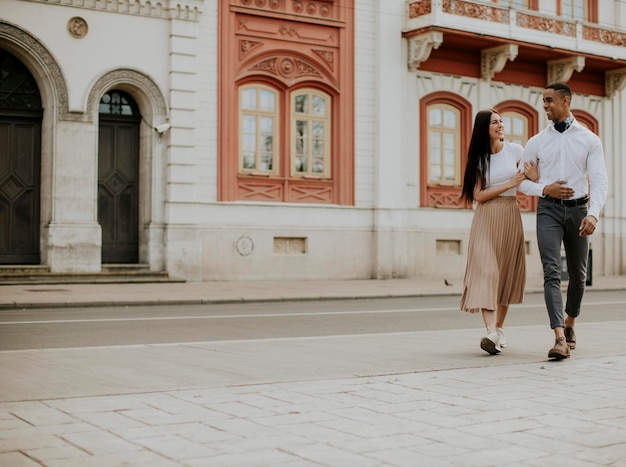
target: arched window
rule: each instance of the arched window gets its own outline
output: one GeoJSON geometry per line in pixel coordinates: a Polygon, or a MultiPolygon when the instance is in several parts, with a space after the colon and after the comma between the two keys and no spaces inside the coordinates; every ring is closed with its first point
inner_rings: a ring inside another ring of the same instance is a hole
{"type": "Polygon", "coordinates": [[[329,178],[331,171],[330,145],[331,137],[331,97],[325,93],[312,89],[302,89],[292,94],[291,105],[291,165],[292,169],[291,176],[309,178],[329,178]]]}
{"type": "Polygon", "coordinates": [[[239,134],[239,173],[245,173],[274,174],[278,172],[279,166],[278,150],[279,148],[277,135],[279,114],[278,109],[278,95],[276,91],[266,86],[258,85],[249,85],[240,87],[239,100],[240,115],[239,134]]]}
{"type": "Polygon", "coordinates": [[[457,208],[465,206],[460,197],[466,154],[467,143],[471,132],[471,107],[468,102],[455,94],[444,92],[438,92],[425,97],[421,102],[420,109],[420,130],[421,206],[457,208]]]}
{"type": "Polygon", "coordinates": [[[452,186],[460,184],[461,180],[460,167],[461,163],[460,132],[460,111],[448,104],[434,104],[428,107],[428,184],[448,185],[452,186]]]}

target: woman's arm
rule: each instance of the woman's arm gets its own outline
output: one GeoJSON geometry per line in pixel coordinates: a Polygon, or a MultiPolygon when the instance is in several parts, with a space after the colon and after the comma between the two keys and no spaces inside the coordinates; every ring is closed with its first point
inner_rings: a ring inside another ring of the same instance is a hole
{"type": "Polygon", "coordinates": [[[517,187],[524,180],[526,180],[526,174],[517,171],[516,174],[507,182],[501,185],[484,189],[482,187],[482,183],[479,179],[474,190],[474,199],[480,203],[485,202],[494,198],[508,190],[517,187]]]}

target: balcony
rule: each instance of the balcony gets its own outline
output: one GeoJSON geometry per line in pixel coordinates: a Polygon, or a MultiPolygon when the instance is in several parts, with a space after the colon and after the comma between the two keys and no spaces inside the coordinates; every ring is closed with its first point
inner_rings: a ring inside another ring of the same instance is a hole
{"type": "Polygon", "coordinates": [[[408,41],[409,48],[408,65],[409,69],[467,76],[522,85],[543,87],[550,81],[567,81],[575,92],[611,97],[626,85],[626,34],[623,30],[610,29],[591,23],[576,22],[530,10],[517,10],[488,2],[461,0],[408,0],[403,35],[408,41]]]}

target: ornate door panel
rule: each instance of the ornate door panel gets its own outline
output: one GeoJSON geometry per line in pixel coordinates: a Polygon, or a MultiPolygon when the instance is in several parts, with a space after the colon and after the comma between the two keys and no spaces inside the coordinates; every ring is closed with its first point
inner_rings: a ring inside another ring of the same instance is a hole
{"type": "Polygon", "coordinates": [[[0,49],[0,264],[40,264],[40,180],[41,150],[41,122],[43,114],[41,98],[37,84],[30,72],[20,60],[5,50],[0,49]]]}
{"type": "Polygon", "coordinates": [[[102,263],[138,263],[138,196],[139,164],[139,117],[116,114],[104,114],[101,111],[99,127],[98,176],[98,218],[102,231],[102,263]]]}
{"type": "Polygon", "coordinates": [[[0,116],[0,264],[39,264],[40,174],[40,147],[41,129],[40,118],[4,117],[0,116]]]}

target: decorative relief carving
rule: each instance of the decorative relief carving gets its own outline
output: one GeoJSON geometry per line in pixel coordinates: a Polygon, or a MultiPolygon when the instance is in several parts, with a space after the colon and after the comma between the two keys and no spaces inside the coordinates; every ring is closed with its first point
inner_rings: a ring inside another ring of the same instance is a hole
{"type": "Polygon", "coordinates": [[[518,46],[515,44],[507,44],[502,46],[481,50],[481,74],[482,78],[488,80],[492,79],[495,74],[502,71],[507,61],[512,61],[517,57],[518,51],[518,46]]]}
{"type": "Polygon", "coordinates": [[[167,116],[167,106],[164,97],[156,84],[147,76],[134,70],[126,69],[118,69],[110,72],[99,78],[92,88],[88,98],[87,109],[86,113],[88,121],[92,121],[92,117],[95,116],[97,105],[101,96],[108,90],[120,84],[129,84],[138,89],[148,97],[152,107],[151,112],[153,116],[163,117],[167,116]]]}
{"type": "Polygon", "coordinates": [[[306,238],[299,238],[295,237],[291,238],[287,237],[274,237],[274,254],[291,255],[302,255],[306,254],[306,238]]]}
{"type": "Polygon", "coordinates": [[[622,46],[626,46],[626,34],[620,32],[605,30],[607,29],[596,28],[587,26],[583,26],[583,39],[599,42],[610,45],[622,46]]]}
{"type": "Polygon", "coordinates": [[[428,59],[433,48],[436,49],[440,46],[443,41],[443,34],[438,31],[431,31],[431,32],[424,34],[408,37],[409,44],[408,51],[408,68],[412,71],[416,71],[422,62],[428,59]]]}
{"type": "Polygon", "coordinates": [[[468,17],[486,20],[492,22],[509,23],[510,19],[510,14],[508,9],[501,8],[478,4],[460,0],[443,0],[443,12],[468,17]]]}
{"type": "Polygon", "coordinates": [[[238,33],[249,35],[277,36],[283,36],[288,40],[295,38],[310,41],[316,41],[325,45],[329,44],[334,45],[338,43],[337,33],[334,28],[325,27],[321,27],[313,25],[303,25],[301,24],[297,26],[293,23],[285,21],[269,21],[248,16],[240,16],[238,23],[238,33]]]}
{"type": "Polygon", "coordinates": [[[334,70],[334,54],[332,51],[320,50],[312,49],[312,51],[321,57],[329,66],[331,70],[334,70]]]}
{"type": "Polygon", "coordinates": [[[334,0],[246,0],[238,0],[238,4],[248,8],[269,9],[286,13],[293,13],[330,19],[334,13],[334,0]]]}
{"type": "Polygon", "coordinates": [[[78,38],[82,38],[86,36],[88,32],[88,25],[86,21],[82,18],[77,16],[71,18],[68,22],[67,27],[68,31],[72,37],[78,38]]]}
{"type": "Polygon", "coordinates": [[[446,256],[457,255],[461,254],[461,240],[452,240],[436,239],[436,251],[437,255],[446,256]]]}
{"type": "Polygon", "coordinates": [[[235,249],[237,253],[241,256],[245,257],[250,255],[254,250],[254,242],[249,236],[245,236],[245,235],[238,238],[235,243],[235,249]]]}
{"type": "Polygon", "coordinates": [[[244,40],[240,40],[240,44],[239,51],[240,51],[239,56],[240,59],[244,57],[249,52],[262,44],[263,43],[258,41],[244,40]]]}
{"type": "Polygon", "coordinates": [[[250,67],[251,70],[261,71],[265,71],[274,74],[278,74],[276,64],[277,60],[275,57],[270,59],[264,60],[250,67]]]}
{"type": "Polygon", "coordinates": [[[557,60],[548,61],[547,79],[548,83],[557,82],[557,81],[564,82],[569,81],[574,70],[580,73],[583,69],[585,64],[585,57],[581,56],[576,56],[557,60]]]}
{"type": "Polygon", "coordinates": [[[418,17],[424,15],[432,13],[431,0],[419,0],[409,4],[409,10],[408,14],[410,19],[418,17]]]}
{"type": "Polygon", "coordinates": [[[620,68],[620,69],[608,71],[605,74],[605,94],[610,98],[614,96],[616,92],[623,90],[626,85],[626,68],[620,68]]]}
{"type": "Polygon", "coordinates": [[[286,57],[273,57],[261,61],[251,66],[249,70],[263,71],[289,79],[295,79],[304,76],[313,76],[318,77],[322,76],[315,66],[301,59],[286,57]]]}
{"type": "MultiPolygon", "coordinates": [[[[94,0],[89,1],[83,0],[63,0],[62,2],[58,0],[30,0],[30,1],[52,5],[60,5],[91,10],[97,10],[125,14],[157,18],[168,19],[176,19],[192,21],[198,21],[202,11],[203,0],[169,0],[171,1],[163,0],[94,0]]],[[[275,1],[279,0],[270,0],[270,2],[275,1]]]]}
{"type": "Polygon", "coordinates": [[[544,17],[534,16],[522,13],[517,13],[516,18],[516,22],[517,26],[536,30],[545,32],[549,32],[572,37],[575,37],[576,33],[576,24],[544,17]]]}

